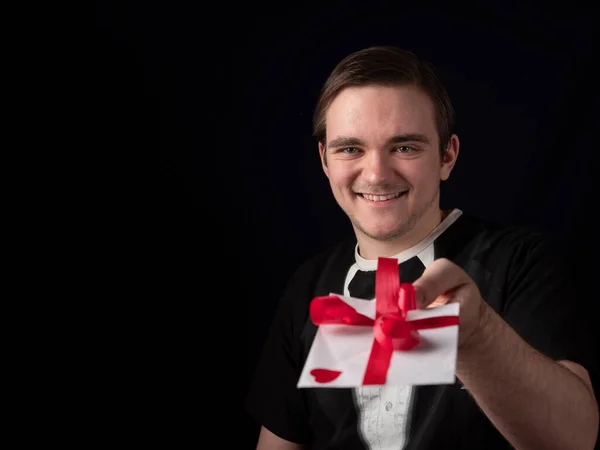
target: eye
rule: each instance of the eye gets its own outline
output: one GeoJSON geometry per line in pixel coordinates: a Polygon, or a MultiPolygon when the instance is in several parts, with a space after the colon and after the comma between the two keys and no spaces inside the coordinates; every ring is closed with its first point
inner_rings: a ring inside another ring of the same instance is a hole
{"type": "Polygon", "coordinates": [[[412,147],[408,146],[399,146],[394,148],[395,151],[401,153],[407,153],[415,150],[412,147]]]}
{"type": "Polygon", "coordinates": [[[342,153],[349,154],[353,154],[359,151],[358,150],[358,149],[354,147],[346,147],[348,148],[343,148],[339,150],[342,153]]]}

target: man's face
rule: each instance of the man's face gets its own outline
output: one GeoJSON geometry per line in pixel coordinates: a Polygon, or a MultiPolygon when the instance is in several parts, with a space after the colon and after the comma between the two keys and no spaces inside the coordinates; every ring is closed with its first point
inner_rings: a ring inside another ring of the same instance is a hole
{"type": "Polygon", "coordinates": [[[355,229],[376,240],[390,240],[405,234],[420,224],[428,226],[428,221],[435,213],[439,214],[439,182],[448,178],[458,150],[458,142],[455,136],[452,141],[456,148],[456,153],[447,160],[441,160],[433,104],[429,97],[415,86],[383,87],[379,86],[345,88],[334,100],[326,113],[326,147],[319,145],[323,168],[329,180],[335,199],[351,220],[355,229]]]}

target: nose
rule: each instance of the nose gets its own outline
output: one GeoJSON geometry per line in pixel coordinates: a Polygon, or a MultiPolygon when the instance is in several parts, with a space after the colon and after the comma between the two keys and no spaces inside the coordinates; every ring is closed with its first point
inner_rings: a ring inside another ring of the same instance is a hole
{"type": "Polygon", "coordinates": [[[367,153],[363,159],[364,163],[362,174],[364,179],[371,184],[378,184],[389,179],[392,171],[393,170],[386,152],[371,151],[367,153]]]}

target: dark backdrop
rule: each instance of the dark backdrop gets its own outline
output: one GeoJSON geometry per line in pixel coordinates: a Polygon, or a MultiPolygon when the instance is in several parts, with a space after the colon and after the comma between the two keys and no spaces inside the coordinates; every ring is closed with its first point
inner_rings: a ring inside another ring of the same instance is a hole
{"type": "MultiPolygon", "coordinates": [[[[241,441],[235,448],[253,448],[258,428],[240,409],[275,307],[287,281],[300,262],[351,229],[334,201],[320,167],[316,143],[311,136],[311,116],[320,87],[337,61],[352,51],[371,45],[392,44],[412,50],[436,64],[447,86],[457,113],[461,152],[451,179],[442,186],[442,206],[459,208],[502,223],[527,225],[547,233],[570,261],[576,300],[586,315],[598,300],[593,282],[595,274],[598,151],[597,124],[600,119],[598,13],[596,9],[516,7],[504,2],[496,8],[471,8],[459,11],[399,6],[370,1],[357,7],[335,2],[266,13],[246,6],[218,5],[215,11],[199,2],[96,2],[96,66],[89,96],[98,128],[94,139],[103,147],[97,157],[114,169],[107,177],[105,211],[131,226],[128,236],[119,235],[141,274],[132,293],[155,318],[146,341],[163,363],[151,366],[169,374],[156,384],[163,388],[141,402],[160,417],[161,426],[142,429],[149,436],[165,430],[165,422],[175,424],[172,440],[192,429],[192,437],[200,439],[221,424],[226,435],[241,441]],[[165,408],[153,406],[156,399],[167,400],[165,408]],[[204,412],[214,419],[208,428],[204,412]]],[[[122,264],[117,254],[113,264],[122,264]]]]}

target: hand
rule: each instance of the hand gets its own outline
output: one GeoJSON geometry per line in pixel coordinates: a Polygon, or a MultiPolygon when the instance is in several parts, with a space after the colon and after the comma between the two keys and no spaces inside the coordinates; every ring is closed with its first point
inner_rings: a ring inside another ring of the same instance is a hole
{"type": "Polygon", "coordinates": [[[481,296],[478,287],[465,271],[456,264],[445,258],[440,258],[431,263],[425,270],[421,277],[412,284],[415,288],[417,308],[429,308],[444,305],[448,303],[459,303],[459,337],[458,344],[459,348],[464,348],[476,341],[478,333],[483,329],[483,319],[488,306],[481,296]]]}

